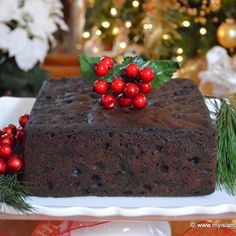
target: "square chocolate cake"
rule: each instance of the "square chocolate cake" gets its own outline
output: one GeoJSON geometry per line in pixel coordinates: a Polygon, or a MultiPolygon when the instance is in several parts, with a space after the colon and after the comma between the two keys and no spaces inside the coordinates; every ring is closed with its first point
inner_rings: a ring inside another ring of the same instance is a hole
{"type": "Polygon", "coordinates": [[[42,87],[32,111],[26,129],[26,137],[24,143],[24,173],[23,180],[30,184],[32,194],[38,196],[64,197],[79,196],[189,196],[210,194],[215,190],[216,167],[216,132],[210,120],[209,112],[197,87],[191,80],[183,79],[172,79],[159,89],[152,92],[149,96],[149,103],[145,109],[139,110],[132,108],[123,108],[117,107],[113,110],[106,110],[98,105],[99,99],[97,95],[92,92],[92,86],[79,79],[60,79],[46,81],[42,87]]]}

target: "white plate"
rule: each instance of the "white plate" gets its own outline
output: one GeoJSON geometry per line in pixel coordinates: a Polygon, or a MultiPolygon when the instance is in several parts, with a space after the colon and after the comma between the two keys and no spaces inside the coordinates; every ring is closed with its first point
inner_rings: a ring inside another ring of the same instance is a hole
{"type": "MultiPolygon", "coordinates": [[[[47,198],[31,197],[27,199],[27,202],[34,206],[36,212],[30,214],[31,219],[44,216],[44,217],[71,217],[84,217],[88,219],[92,217],[96,217],[110,219],[121,219],[127,217],[132,220],[137,219],[182,219],[186,218],[191,219],[196,219],[197,217],[204,218],[203,216],[210,217],[214,217],[221,214],[226,218],[229,213],[231,217],[236,216],[236,196],[230,196],[224,191],[215,191],[213,194],[205,196],[195,197],[83,197],[61,198],[47,198]]],[[[29,113],[34,103],[35,99],[31,98],[24,98],[2,97],[0,100],[0,127],[1,127],[10,123],[17,124],[19,116],[25,113],[29,113]]],[[[5,214],[0,215],[0,218],[24,218],[24,216],[20,216],[20,214],[9,207],[2,205],[0,212],[9,214],[8,216],[5,214]]]]}

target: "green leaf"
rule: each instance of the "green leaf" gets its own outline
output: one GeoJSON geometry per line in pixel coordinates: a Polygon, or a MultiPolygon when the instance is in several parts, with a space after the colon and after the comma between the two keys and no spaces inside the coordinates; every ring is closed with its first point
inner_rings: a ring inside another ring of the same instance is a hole
{"type": "Polygon", "coordinates": [[[128,56],[129,57],[124,57],[122,63],[121,64],[125,66],[126,65],[131,64],[129,63],[134,63],[134,61],[136,57],[132,57],[128,56]]]}
{"type": "Polygon", "coordinates": [[[170,77],[174,74],[173,73],[177,71],[180,67],[178,62],[169,60],[156,60],[152,61],[154,62],[158,69],[160,74],[163,74],[170,77]]]}
{"type": "Polygon", "coordinates": [[[94,72],[94,65],[99,62],[100,58],[98,57],[90,57],[82,54],[78,57],[80,57],[80,66],[82,78],[83,79],[87,82],[92,84],[92,83],[98,79],[94,72]]]}
{"type": "Polygon", "coordinates": [[[154,64],[150,64],[150,67],[153,68],[154,71],[156,76],[154,80],[152,82],[153,88],[157,89],[158,88],[159,88],[165,83],[171,79],[173,74],[174,73],[179,69],[179,65],[177,62],[169,60],[154,60],[149,62],[154,64]]]}
{"type": "Polygon", "coordinates": [[[154,77],[156,78],[152,81],[152,85],[154,89],[158,89],[159,88],[164,84],[170,80],[171,80],[171,77],[161,74],[162,75],[157,76],[159,77],[154,77]]]}

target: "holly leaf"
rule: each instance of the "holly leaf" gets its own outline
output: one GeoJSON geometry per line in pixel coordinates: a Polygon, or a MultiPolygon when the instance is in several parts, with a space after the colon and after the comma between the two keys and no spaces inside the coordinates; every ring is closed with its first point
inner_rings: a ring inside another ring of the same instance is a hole
{"type": "Polygon", "coordinates": [[[133,59],[133,63],[137,64],[138,66],[142,68],[145,63],[144,59],[140,57],[134,57],[133,59]]]}
{"type": "Polygon", "coordinates": [[[159,75],[158,77],[154,77],[156,78],[152,81],[152,86],[154,89],[158,89],[159,88],[164,84],[170,80],[171,80],[171,77],[167,76],[163,74],[159,75]]]}
{"type": "Polygon", "coordinates": [[[127,56],[129,57],[124,57],[122,63],[121,64],[125,66],[127,66],[129,64],[134,62],[135,57],[133,57],[127,56]]]}
{"type": "Polygon", "coordinates": [[[158,68],[160,74],[163,74],[170,77],[174,74],[173,73],[177,71],[180,67],[178,62],[169,60],[153,60],[153,61],[158,68]]]}
{"type": "Polygon", "coordinates": [[[83,79],[87,82],[92,84],[92,83],[98,79],[94,72],[94,65],[99,62],[100,58],[98,57],[90,57],[82,54],[79,56],[80,60],[80,67],[82,78],[83,79]]]}
{"type": "Polygon", "coordinates": [[[153,88],[156,89],[160,88],[163,84],[170,80],[171,80],[173,73],[174,73],[179,69],[179,65],[178,62],[173,61],[169,60],[154,60],[150,61],[150,66],[154,71],[156,76],[154,80],[152,82],[153,88]]]}

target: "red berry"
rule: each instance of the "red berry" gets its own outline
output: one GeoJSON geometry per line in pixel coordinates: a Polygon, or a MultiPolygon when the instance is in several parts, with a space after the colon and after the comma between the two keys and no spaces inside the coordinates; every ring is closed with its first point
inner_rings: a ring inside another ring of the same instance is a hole
{"type": "Polygon", "coordinates": [[[111,90],[116,93],[120,93],[124,90],[125,86],[125,83],[123,79],[119,77],[117,77],[112,81],[111,86],[111,90]]]}
{"type": "Polygon", "coordinates": [[[0,146],[0,157],[5,158],[7,158],[11,156],[13,152],[13,150],[11,146],[6,144],[4,144],[0,146]]]}
{"type": "Polygon", "coordinates": [[[25,132],[23,128],[19,128],[17,131],[16,136],[17,142],[22,142],[24,138],[25,134],[25,132]]]}
{"type": "Polygon", "coordinates": [[[15,125],[11,124],[8,125],[8,126],[11,130],[12,128],[12,134],[16,134],[17,129],[15,125]]]}
{"type": "Polygon", "coordinates": [[[150,82],[146,82],[148,83],[141,83],[139,87],[140,87],[140,93],[146,94],[151,92],[152,88],[152,83],[150,82]]]}
{"type": "Polygon", "coordinates": [[[2,135],[5,135],[12,134],[12,129],[8,127],[4,127],[6,128],[3,128],[2,133],[2,135]]]}
{"type": "Polygon", "coordinates": [[[116,100],[114,96],[111,94],[106,94],[102,96],[101,100],[101,104],[104,108],[109,109],[113,109],[115,105],[116,100]]]}
{"type": "Polygon", "coordinates": [[[133,78],[137,76],[138,76],[140,70],[138,66],[139,65],[137,65],[133,63],[129,64],[126,68],[125,71],[128,77],[133,78]]]}
{"type": "Polygon", "coordinates": [[[10,146],[13,147],[15,142],[15,139],[12,138],[8,136],[3,136],[0,140],[0,147],[1,145],[5,145],[5,144],[10,146]]]}
{"type": "Polygon", "coordinates": [[[111,57],[105,56],[100,59],[100,63],[102,63],[108,66],[109,69],[113,67],[114,63],[113,59],[111,57]]]}
{"type": "Polygon", "coordinates": [[[17,130],[17,129],[14,125],[10,124],[2,130],[2,135],[6,135],[11,134],[15,135],[15,134],[17,130]]]}
{"type": "Polygon", "coordinates": [[[19,122],[20,126],[24,128],[27,123],[29,119],[29,115],[28,114],[24,114],[26,115],[22,115],[19,119],[19,122]]]}
{"type": "Polygon", "coordinates": [[[155,74],[152,68],[147,67],[143,69],[142,69],[139,74],[140,78],[143,82],[148,82],[154,79],[155,78],[155,74]]]}
{"type": "Polygon", "coordinates": [[[9,158],[7,164],[7,169],[12,172],[17,173],[21,171],[23,167],[23,160],[18,156],[13,156],[9,158]]]}
{"type": "Polygon", "coordinates": [[[6,173],[7,165],[5,161],[6,160],[0,159],[0,175],[3,174],[5,174],[6,173]]]}
{"type": "Polygon", "coordinates": [[[15,142],[15,135],[11,134],[6,134],[1,137],[7,137],[11,139],[15,142]]]}
{"type": "Polygon", "coordinates": [[[106,81],[102,80],[96,80],[93,85],[93,91],[99,94],[104,94],[108,91],[109,87],[109,85],[106,81]]]}
{"type": "Polygon", "coordinates": [[[147,100],[145,96],[146,95],[140,94],[136,96],[132,101],[133,106],[138,109],[144,108],[147,104],[147,100]]]}
{"type": "Polygon", "coordinates": [[[109,69],[107,65],[102,63],[97,63],[94,70],[96,75],[100,77],[106,76],[108,72],[109,69]]]}
{"type": "Polygon", "coordinates": [[[138,86],[136,85],[138,84],[132,83],[127,83],[127,84],[124,90],[124,95],[128,98],[132,98],[138,95],[139,94],[139,90],[140,90],[138,86]]]}
{"type": "Polygon", "coordinates": [[[122,94],[118,96],[118,104],[122,107],[127,107],[131,105],[131,99],[129,98],[127,98],[122,94]]]}

